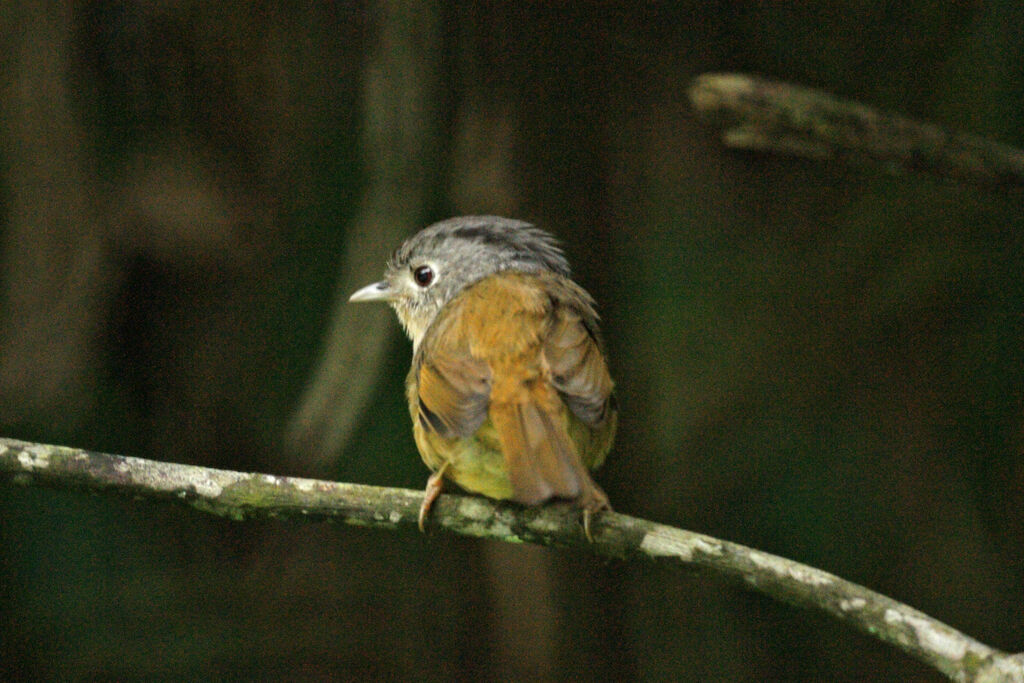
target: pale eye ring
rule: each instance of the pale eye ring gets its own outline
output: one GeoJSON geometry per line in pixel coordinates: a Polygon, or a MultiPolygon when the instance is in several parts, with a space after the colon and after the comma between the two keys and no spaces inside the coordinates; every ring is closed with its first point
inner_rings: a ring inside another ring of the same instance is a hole
{"type": "Polygon", "coordinates": [[[413,270],[413,281],[419,286],[424,288],[429,286],[434,281],[435,275],[434,270],[428,265],[421,265],[413,270]]]}

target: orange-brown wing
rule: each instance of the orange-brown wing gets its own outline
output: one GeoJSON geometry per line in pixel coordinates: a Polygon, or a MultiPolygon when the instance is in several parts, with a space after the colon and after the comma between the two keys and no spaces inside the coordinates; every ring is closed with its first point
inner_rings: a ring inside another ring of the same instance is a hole
{"type": "Polygon", "coordinates": [[[566,286],[565,292],[566,297],[555,306],[550,318],[550,325],[544,341],[544,355],[550,369],[553,384],[573,414],[590,427],[595,427],[602,423],[614,409],[612,394],[614,386],[607,367],[596,330],[596,316],[590,306],[589,297],[579,288],[566,286]]]}
{"type": "Polygon", "coordinates": [[[464,345],[447,343],[442,336],[433,344],[429,354],[421,358],[417,378],[418,409],[417,418],[423,428],[448,438],[470,436],[479,429],[486,417],[490,392],[491,372],[486,362],[470,355],[464,345]]]}
{"type": "Polygon", "coordinates": [[[516,325],[516,314],[523,310],[522,292],[502,285],[502,280],[491,277],[468,287],[445,306],[427,331],[416,354],[411,375],[418,405],[417,419],[422,427],[447,438],[468,437],[475,433],[487,417],[493,379],[493,359],[507,354],[507,343],[518,339],[505,328],[516,325]]]}

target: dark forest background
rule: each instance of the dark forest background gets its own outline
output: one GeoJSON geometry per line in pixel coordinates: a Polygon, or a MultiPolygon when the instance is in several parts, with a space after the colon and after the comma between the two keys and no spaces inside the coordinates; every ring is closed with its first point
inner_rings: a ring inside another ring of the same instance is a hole
{"type": "MultiPolygon", "coordinates": [[[[411,350],[388,311],[342,305],[339,297],[377,277],[390,250],[418,227],[453,214],[497,213],[531,220],[561,237],[579,280],[598,300],[623,415],[617,446],[597,477],[621,512],[715,535],[818,566],[912,605],[997,648],[1024,650],[1024,212],[1019,194],[858,167],[727,151],[689,109],[686,87],[702,71],[746,71],[807,85],[1019,146],[1024,145],[1024,4],[840,1],[813,3],[542,4],[142,2],[6,3],[0,10],[0,434],[177,462],[420,488],[428,475],[415,452],[401,389],[411,350]]],[[[783,606],[709,577],[555,551],[449,537],[270,522],[238,524],[170,506],[62,492],[6,488],[0,490],[0,662],[5,678],[80,680],[279,679],[304,680],[937,680],[926,667],[823,617],[783,606]]]]}

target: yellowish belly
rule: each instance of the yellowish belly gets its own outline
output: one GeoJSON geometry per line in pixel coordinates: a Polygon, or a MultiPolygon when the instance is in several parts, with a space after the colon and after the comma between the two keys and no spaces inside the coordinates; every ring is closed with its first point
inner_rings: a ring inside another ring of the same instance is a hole
{"type": "Polygon", "coordinates": [[[414,437],[424,463],[433,471],[438,470],[445,462],[449,463],[444,475],[466,490],[497,499],[511,499],[513,492],[495,430],[489,418],[471,438],[445,438],[424,429],[414,421],[414,437]]]}
{"type": "MultiPolygon", "coordinates": [[[[468,491],[482,494],[492,498],[505,500],[513,498],[513,489],[508,474],[497,433],[489,417],[472,437],[464,438],[445,438],[423,428],[414,417],[413,423],[415,443],[425,464],[433,471],[440,469],[445,462],[449,463],[444,476],[468,491]]],[[[592,431],[566,411],[568,430],[586,468],[593,469],[601,465],[610,449],[616,427],[614,417],[602,430],[592,431]]]]}

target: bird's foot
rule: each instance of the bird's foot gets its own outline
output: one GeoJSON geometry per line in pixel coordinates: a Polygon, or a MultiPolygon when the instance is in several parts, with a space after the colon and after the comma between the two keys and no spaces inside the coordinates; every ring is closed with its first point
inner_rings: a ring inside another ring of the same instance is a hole
{"type": "Polygon", "coordinates": [[[603,510],[612,510],[611,505],[605,493],[595,486],[592,495],[582,502],[582,523],[584,532],[586,537],[589,542],[593,543],[594,541],[591,530],[591,522],[595,514],[603,510]]]}
{"type": "Polygon", "coordinates": [[[449,464],[446,461],[439,469],[431,474],[427,481],[424,493],[424,497],[419,510],[418,519],[418,526],[420,531],[425,533],[425,521],[431,507],[442,491],[443,487],[443,476],[449,464]]]}

